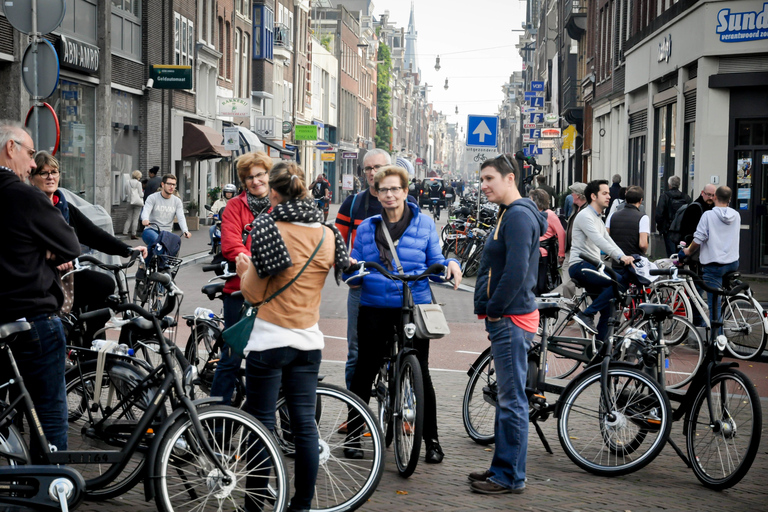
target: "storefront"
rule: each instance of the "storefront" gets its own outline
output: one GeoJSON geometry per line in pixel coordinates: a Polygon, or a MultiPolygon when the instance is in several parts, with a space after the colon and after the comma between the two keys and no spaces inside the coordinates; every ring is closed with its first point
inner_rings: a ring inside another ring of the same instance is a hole
{"type": "Polygon", "coordinates": [[[627,141],[629,175],[643,183],[652,215],[661,194],[666,191],[669,176],[680,176],[682,184],[681,189],[695,199],[705,184],[727,185],[733,189],[734,197],[730,205],[741,213],[740,270],[747,272],[768,272],[768,5],[760,1],[710,1],[699,2],[639,44],[626,51],[626,85],[629,125],[627,141]]]}

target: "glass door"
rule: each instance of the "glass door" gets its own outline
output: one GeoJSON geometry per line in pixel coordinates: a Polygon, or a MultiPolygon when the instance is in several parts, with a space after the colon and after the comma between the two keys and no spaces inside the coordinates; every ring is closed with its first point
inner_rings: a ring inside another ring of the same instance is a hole
{"type": "MultiPolygon", "coordinates": [[[[754,152],[753,157],[750,163],[752,167],[751,175],[758,177],[761,184],[761,195],[759,205],[755,208],[757,232],[759,238],[758,249],[758,263],[760,270],[764,271],[768,270],[768,150],[759,150],[754,152]]],[[[737,198],[738,208],[741,208],[742,198],[737,198]]],[[[740,188],[738,194],[744,194],[740,188]]],[[[737,177],[739,171],[737,167],[737,177]]]]}

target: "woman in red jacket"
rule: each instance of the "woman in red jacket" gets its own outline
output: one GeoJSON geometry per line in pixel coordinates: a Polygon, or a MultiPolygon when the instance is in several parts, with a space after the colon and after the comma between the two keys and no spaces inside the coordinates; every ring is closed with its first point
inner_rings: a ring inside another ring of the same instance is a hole
{"type": "MultiPolygon", "coordinates": [[[[221,237],[222,254],[227,261],[234,262],[239,254],[251,255],[251,240],[246,229],[258,215],[265,213],[270,209],[268,175],[272,167],[272,160],[265,152],[257,151],[242,155],[237,161],[237,172],[242,185],[245,190],[227,203],[222,216],[221,237]]],[[[222,396],[224,404],[230,405],[238,370],[241,365],[241,358],[226,345],[222,350],[211,387],[211,396],[222,396]]],[[[226,282],[224,290],[223,307],[224,327],[227,328],[237,323],[244,300],[241,296],[232,297],[231,293],[240,291],[240,277],[233,277],[226,282]]]]}

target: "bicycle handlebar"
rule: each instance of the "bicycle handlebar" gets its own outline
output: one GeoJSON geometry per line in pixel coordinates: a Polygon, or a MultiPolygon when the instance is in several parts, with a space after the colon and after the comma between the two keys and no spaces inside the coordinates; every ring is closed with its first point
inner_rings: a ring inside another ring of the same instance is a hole
{"type": "Polygon", "coordinates": [[[717,295],[728,296],[733,296],[738,295],[749,288],[749,284],[743,283],[729,290],[709,286],[705,282],[699,275],[692,271],[686,269],[676,268],[669,268],[667,269],[650,269],[649,274],[653,276],[670,276],[675,277],[678,275],[684,275],[690,277],[703,289],[707,292],[717,295]]]}
{"type": "MultiPolygon", "coordinates": [[[[361,261],[347,268],[345,272],[354,272],[364,268],[376,270],[389,279],[396,280],[403,282],[411,282],[434,276],[441,276],[445,271],[446,267],[440,263],[436,263],[427,268],[423,273],[414,275],[403,275],[390,273],[387,269],[375,262],[369,261],[361,261]]],[[[363,276],[359,274],[355,274],[344,281],[347,282],[363,276]]]]}

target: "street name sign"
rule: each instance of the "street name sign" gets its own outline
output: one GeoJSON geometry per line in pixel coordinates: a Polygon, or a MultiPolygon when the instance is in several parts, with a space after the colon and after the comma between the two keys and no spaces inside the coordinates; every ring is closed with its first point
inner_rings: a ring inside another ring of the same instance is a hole
{"type": "Polygon", "coordinates": [[[498,116],[489,116],[469,115],[467,125],[467,146],[496,147],[497,143],[499,120],[498,116]]]}

